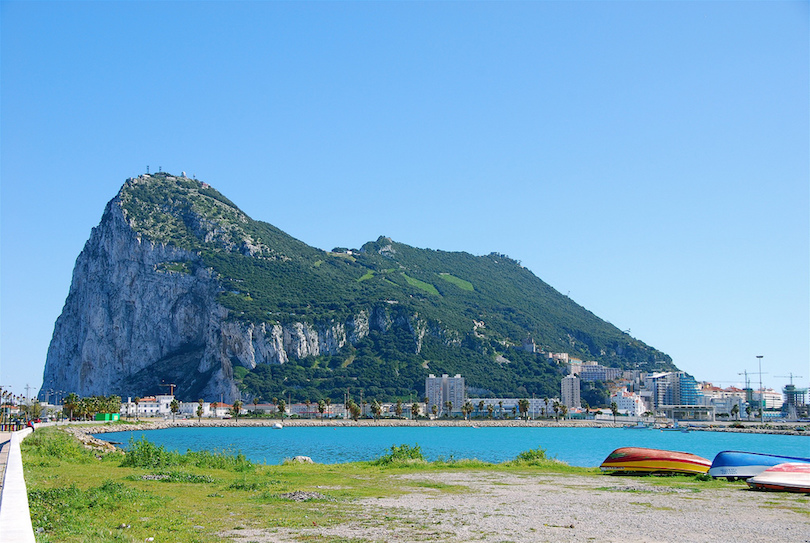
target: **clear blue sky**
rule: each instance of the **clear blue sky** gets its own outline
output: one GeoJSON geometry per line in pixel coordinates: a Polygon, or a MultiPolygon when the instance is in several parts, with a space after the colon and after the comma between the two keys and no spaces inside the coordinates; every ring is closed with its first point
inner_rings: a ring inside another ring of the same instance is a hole
{"type": "Polygon", "coordinates": [[[127,177],[150,170],[183,171],[213,185],[251,215],[319,248],[356,247],[383,234],[413,246],[485,254],[496,250],[519,260],[535,274],[594,313],[671,356],[679,368],[723,386],[743,383],[742,371],[756,372],[762,354],[765,386],[781,387],[790,372],[810,380],[810,73],[807,2],[4,2],[0,3],[0,182],[0,383],[18,394],[38,389],[53,328],[68,293],[74,262],[103,210],[127,177]]]}

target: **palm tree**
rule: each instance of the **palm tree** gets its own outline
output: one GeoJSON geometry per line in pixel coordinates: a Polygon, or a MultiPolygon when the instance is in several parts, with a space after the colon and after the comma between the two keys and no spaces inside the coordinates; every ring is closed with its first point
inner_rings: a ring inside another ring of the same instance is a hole
{"type": "Polygon", "coordinates": [[[435,419],[438,413],[438,405],[436,404],[435,403],[432,407],[432,413],[435,419]]]}
{"type": "Polygon", "coordinates": [[[106,412],[113,413],[119,412],[121,407],[121,397],[117,395],[111,395],[106,398],[107,408],[106,412]]]}
{"type": "Polygon", "coordinates": [[[323,415],[326,408],[326,403],[323,399],[319,399],[321,400],[318,400],[318,410],[320,414],[321,420],[323,417],[323,415]]]}
{"type": "Polygon", "coordinates": [[[465,419],[468,420],[474,409],[474,407],[471,401],[467,400],[464,404],[464,410],[463,408],[465,419]]]}
{"type": "Polygon", "coordinates": [[[310,409],[312,402],[311,403],[310,399],[306,399],[305,402],[307,414],[307,418],[311,418],[310,413],[310,409]]]}
{"type": "Polygon", "coordinates": [[[283,398],[277,401],[277,408],[279,413],[280,413],[282,421],[284,420],[284,416],[286,409],[286,403],[283,398]]]}
{"type": "Polygon", "coordinates": [[[395,408],[395,413],[397,417],[397,418],[401,418],[403,411],[403,407],[401,399],[398,399],[395,408]]]}
{"type": "Polygon", "coordinates": [[[238,420],[241,409],[244,403],[240,400],[238,399],[234,401],[232,409],[232,413],[235,417],[237,422],[238,424],[238,420]]]}
{"type": "Polygon", "coordinates": [[[478,406],[478,416],[481,417],[483,412],[485,408],[485,404],[484,400],[480,400],[478,406]]]}
{"type": "Polygon", "coordinates": [[[616,402],[611,402],[610,407],[613,417],[613,421],[615,425],[616,422],[616,417],[618,413],[618,407],[616,402]]]}
{"type": "Polygon", "coordinates": [[[520,413],[522,418],[528,420],[529,403],[528,399],[520,399],[518,403],[520,413]]]}
{"type": "Polygon", "coordinates": [[[568,411],[568,406],[564,404],[563,403],[560,407],[561,415],[563,418],[564,420],[566,416],[568,411]]]}
{"type": "Polygon", "coordinates": [[[427,415],[429,412],[429,398],[427,397],[423,397],[422,401],[425,405],[424,413],[427,415]]]}
{"type": "Polygon", "coordinates": [[[503,418],[503,402],[502,400],[498,402],[499,408],[499,418],[503,418]]]}
{"type": "Polygon", "coordinates": [[[382,407],[378,400],[374,399],[371,404],[371,410],[375,423],[379,418],[380,416],[382,411],[382,407]]]}
{"type": "Polygon", "coordinates": [[[486,408],[487,410],[487,415],[489,419],[492,419],[493,418],[494,406],[493,404],[488,404],[486,408]]]}
{"type": "Polygon", "coordinates": [[[448,418],[452,416],[452,408],[453,406],[452,401],[449,400],[445,402],[445,406],[448,418]]]}
{"type": "Polygon", "coordinates": [[[330,410],[331,404],[331,398],[327,397],[326,399],[325,397],[325,403],[328,416],[329,415],[331,414],[330,410]]]}
{"type": "Polygon", "coordinates": [[[201,397],[198,401],[197,414],[198,418],[198,422],[201,422],[201,418],[204,411],[203,405],[204,401],[201,397]]]}
{"type": "Polygon", "coordinates": [[[548,397],[544,397],[544,406],[542,410],[543,412],[543,417],[545,418],[548,414],[549,399],[548,397]]]}
{"type": "Polygon", "coordinates": [[[258,396],[254,396],[253,400],[254,408],[254,414],[258,414],[258,410],[259,398],[258,396]]]}
{"type": "MultiPolygon", "coordinates": [[[[80,398],[74,393],[69,393],[63,400],[63,409],[67,409],[70,414],[70,418],[72,419],[74,413],[77,409],[80,398]]],[[[137,405],[138,398],[136,398],[136,409],[137,405]]],[[[136,412],[136,421],[137,419],[137,410],[136,412]]]]}
{"type": "Polygon", "coordinates": [[[175,421],[175,417],[177,412],[179,412],[180,407],[178,402],[174,397],[170,403],[170,410],[172,414],[172,419],[174,423],[175,421]]]}
{"type": "Polygon", "coordinates": [[[731,415],[737,420],[739,420],[739,406],[740,405],[736,404],[732,406],[731,411],[731,415]]]}
{"type": "Polygon", "coordinates": [[[557,401],[555,400],[552,407],[555,413],[555,419],[558,423],[559,419],[558,415],[559,413],[561,404],[557,401]]]}
{"type": "Polygon", "coordinates": [[[139,409],[140,397],[136,397],[134,398],[135,410],[135,419],[137,422],[138,418],[138,414],[139,409]]]}
{"type": "Polygon", "coordinates": [[[412,405],[411,406],[411,413],[412,417],[414,420],[418,419],[419,412],[420,408],[420,406],[418,402],[414,401],[412,405]]]}

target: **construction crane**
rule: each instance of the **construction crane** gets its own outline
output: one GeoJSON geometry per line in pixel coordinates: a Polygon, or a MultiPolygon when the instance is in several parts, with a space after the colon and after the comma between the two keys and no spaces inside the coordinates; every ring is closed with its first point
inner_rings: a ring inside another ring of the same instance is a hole
{"type": "Polygon", "coordinates": [[[170,395],[173,396],[174,396],[174,388],[178,385],[174,384],[162,384],[159,386],[164,387],[170,387],[170,395]]]}
{"type": "Polygon", "coordinates": [[[789,378],[790,380],[790,385],[793,385],[793,378],[803,378],[803,376],[798,375],[794,375],[791,371],[788,376],[775,376],[773,377],[780,378],[789,378]]]}
{"type": "MultiPolygon", "coordinates": [[[[738,372],[738,375],[744,375],[746,384],[745,386],[746,390],[750,391],[751,397],[747,397],[746,400],[750,403],[753,399],[753,395],[751,390],[750,383],[749,375],[760,375],[760,385],[759,394],[760,396],[759,403],[760,421],[762,422],[764,417],[763,413],[764,407],[764,393],[762,385],[762,378],[761,376],[766,374],[769,372],[747,372],[747,370],[743,372],[738,372]]],[[[761,369],[761,356],[756,356],[760,361],[760,371],[761,369]]]]}

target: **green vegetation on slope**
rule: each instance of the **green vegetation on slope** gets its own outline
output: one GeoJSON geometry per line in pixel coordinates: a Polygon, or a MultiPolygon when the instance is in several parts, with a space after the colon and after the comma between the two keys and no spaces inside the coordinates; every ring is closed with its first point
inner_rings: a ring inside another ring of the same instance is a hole
{"type": "Polygon", "coordinates": [[[276,378],[297,383],[293,389],[312,398],[334,395],[334,390],[348,387],[377,388],[387,391],[381,400],[421,393],[427,373],[462,373],[470,386],[497,394],[519,396],[525,392],[556,396],[561,375],[549,361],[516,350],[528,336],[546,352],[565,352],[584,360],[596,360],[606,365],[641,370],[672,369],[671,359],[605,322],[554,289],[509,257],[495,253],[483,256],[415,248],[381,237],[357,250],[337,249],[330,253],[306,245],[269,224],[250,219],[229,200],[210,187],[198,181],[161,174],[126,182],[119,195],[127,218],[140,235],[153,241],[175,245],[190,251],[189,262],[166,262],[157,268],[164,273],[193,273],[198,265],[214,270],[223,286],[219,299],[235,319],[256,322],[342,323],[360,313],[383,309],[393,317],[386,339],[371,338],[364,344],[349,346],[336,356],[298,361],[284,368],[258,368],[242,381],[246,391],[266,397],[279,394],[276,378]],[[424,324],[425,335],[418,342],[413,327],[415,317],[424,324]],[[494,361],[501,354],[513,363],[500,365],[494,361]],[[341,364],[355,355],[357,360],[345,368],[341,364]]]}

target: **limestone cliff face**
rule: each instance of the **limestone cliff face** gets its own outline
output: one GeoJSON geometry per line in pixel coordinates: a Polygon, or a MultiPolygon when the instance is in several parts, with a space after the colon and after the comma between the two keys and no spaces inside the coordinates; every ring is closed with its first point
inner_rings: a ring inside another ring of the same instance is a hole
{"type": "Polygon", "coordinates": [[[224,398],[228,403],[238,395],[233,378],[234,364],[250,369],[259,364],[281,364],[311,355],[335,354],[348,343],[357,343],[373,329],[385,330],[395,325],[404,326],[414,332],[414,351],[418,352],[428,326],[416,316],[396,316],[384,308],[365,310],[344,322],[274,324],[243,322],[231,317],[228,310],[216,301],[223,286],[211,270],[204,267],[196,253],[165,244],[148,241],[135,231],[126,217],[119,194],[107,205],[100,224],[95,228],[76,262],[69,294],[61,314],[56,323],[45,366],[42,394],[50,390],[74,392],[81,396],[118,394],[124,397],[159,392],[161,383],[177,384],[176,394],[183,400],[224,398]]]}

